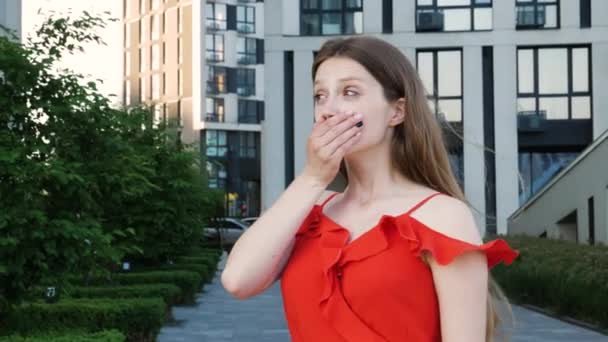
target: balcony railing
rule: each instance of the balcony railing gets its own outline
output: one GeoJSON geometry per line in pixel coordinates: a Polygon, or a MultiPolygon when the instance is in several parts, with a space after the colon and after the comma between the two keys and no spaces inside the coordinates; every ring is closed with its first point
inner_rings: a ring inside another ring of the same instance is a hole
{"type": "Polygon", "coordinates": [[[255,25],[251,23],[238,23],[237,26],[237,32],[245,34],[252,33],[256,32],[255,31],[255,25]]]}
{"type": "Polygon", "coordinates": [[[545,130],[546,114],[545,109],[540,111],[519,111],[517,117],[518,131],[523,132],[541,132],[545,130]]]}
{"type": "Polygon", "coordinates": [[[205,121],[208,122],[214,122],[223,123],[224,121],[224,116],[223,114],[211,113],[207,113],[205,116],[205,121]]]}
{"type": "Polygon", "coordinates": [[[237,63],[241,65],[247,65],[254,64],[256,63],[256,59],[255,55],[238,55],[237,59],[237,63]]]}
{"type": "MultiPolygon", "coordinates": [[[[211,19],[207,19],[206,23],[206,27],[208,31],[217,31],[222,29],[222,23],[219,22],[211,19]]],[[[225,27],[225,22],[223,26],[225,27]]]]}
{"type": "Polygon", "coordinates": [[[226,93],[226,87],[224,83],[219,83],[211,81],[207,82],[207,93],[210,94],[221,94],[226,93]]]}
{"type": "Polygon", "coordinates": [[[246,86],[241,86],[243,87],[237,87],[237,95],[242,96],[251,96],[254,94],[254,90],[250,87],[246,86]]]}
{"type": "Polygon", "coordinates": [[[207,51],[206,56],[206,61],[209,62],[215,63],[216,62],[223,62],[224,60],[224,52],[222,51],[218,52],[218,51],[213,52],[209,51],[207,51]]]}

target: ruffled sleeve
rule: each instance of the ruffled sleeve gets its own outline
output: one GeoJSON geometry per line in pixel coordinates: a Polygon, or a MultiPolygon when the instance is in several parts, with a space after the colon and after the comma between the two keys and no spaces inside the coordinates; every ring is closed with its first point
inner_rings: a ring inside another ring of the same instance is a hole
{"type": "Polygon", "coordinates": [[[492,268],[502,261],[505,265],[509,265],[519,256],[519,251],[512,249],[504,239],[497,239],[478,245],[473,244],[450,237],[428,227],[416,219],[410,218],[408,224],[400,225],[400,234],[412,243],[413,249],[416,254],[420,256],[425,252],[429,252],[438,263],[442,265],[446,265],[450,263],[457,257],[469,251],[481,251],[487,256],[488,268],[492,268]]]}

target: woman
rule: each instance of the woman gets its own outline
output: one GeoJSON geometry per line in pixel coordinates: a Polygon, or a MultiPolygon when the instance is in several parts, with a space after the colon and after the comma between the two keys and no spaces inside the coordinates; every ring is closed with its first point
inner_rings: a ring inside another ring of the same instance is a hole
{"type": "Polygon", "coordinates": [[[379,39],[368,37],[354,37],[346,39],[333,39],[323,45],[313,64],[315,123],[307,143],[307,161],[303,170],[275,202],[237,242],[231,252],[222,275],[223,286],[236,298],[247,298],[259,294],[280,278],[289,329],[294,342],[340,341],[357,342],[491,341],[496,317],[490,299],[488,269],[501,261],[510,264],[518,254],[500,239],[483,244],[477,227],[451,170],[439,125],[427,104],[426,94],[414,68],[397,48],[379,39]],[[324,191],[341,169],[349,182],[342,194],[324,191]]]}

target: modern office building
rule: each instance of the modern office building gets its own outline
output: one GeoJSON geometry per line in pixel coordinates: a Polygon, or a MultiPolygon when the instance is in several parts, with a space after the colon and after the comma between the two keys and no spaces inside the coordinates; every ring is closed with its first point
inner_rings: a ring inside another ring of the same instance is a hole
{"type": "Polygon", "coordinates": [[[230,215],[258,215],[260,208],[260,123],[264,115],[264,80],[263,2],[241,0],[209,1],[185,0],[125,0],[124,7],[125,44],[124,48],[125,70],[125,105],[143,103],[153,106],[157,120],[175,119],[180,125],[179,133],[183,142],[199,144],[209,178],[209,187],[224,189],[228,194],[227,204],[230,215]]]}
{"type": "Polygon", "coordinates": [[[608,1],[599,0],[332,0],[267,0],[265,4],[266,118],[263,124],[262,189],[263,208],[269,207],[303,167],[305,159],[305,143],[313,123],[313,96],[310,72],[314,54],[326,40],[333,37],[365,34],[380,37],[399,47],[417,68],[428,92],[430,104],[440,118],[446,120],[453,129],[447,133],[450,153],[468,200],[476,210],[478,223],[482,232],[507,233],[507,218],[524,204],[608,128],[608,15],[608,1]]]}

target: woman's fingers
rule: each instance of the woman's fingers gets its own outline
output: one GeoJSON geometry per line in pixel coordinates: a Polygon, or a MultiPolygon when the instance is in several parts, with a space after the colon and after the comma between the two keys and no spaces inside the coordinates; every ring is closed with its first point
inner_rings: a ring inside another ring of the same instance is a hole
{"type": "Polygon", "coordinates": [[[320,120],[313,126],[312,136],[317,137],[322,137],[330,131],[334,126],[339,124],[350,117],[351,117],[351,113],[347,112],[343,112],[332,116],[329,118],[324,117],[326,116],[321,116],[320,120]]]}
{"type": "Polygon", "coordinates": [[[355,125],[361,120],[362,116],[361,114],[357,114],[353,115],[348,115],[347,118],[341,121],[328,130],[320,139],[320,140],[323,145],[327,145],[344,133],[348,131],[352,127],[355,125]]]}
{"type": "Polygon", "coordinates": [[[361,135],[361,128],[357,126],[353,126],[345,132],[331,142],[328,146],[329,151],[331,151],[330,159],[337,159],[341,160],[348,151],[357,141],[361,135]]]}

